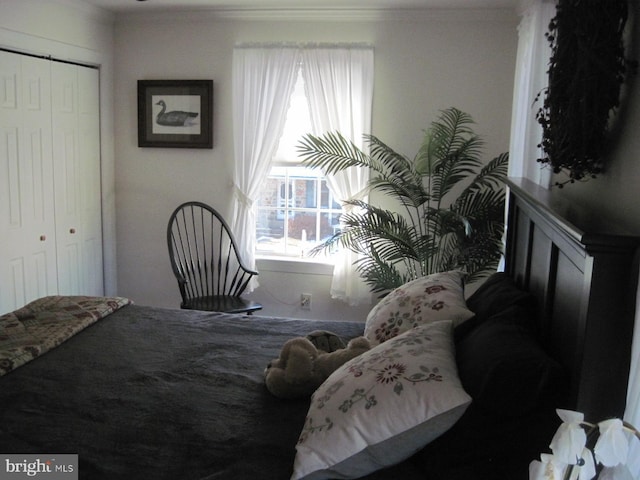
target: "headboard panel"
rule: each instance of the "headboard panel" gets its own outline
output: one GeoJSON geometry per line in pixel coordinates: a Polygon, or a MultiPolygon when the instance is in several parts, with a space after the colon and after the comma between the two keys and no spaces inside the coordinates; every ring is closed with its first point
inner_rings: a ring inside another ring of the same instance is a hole
{"type": "Polygon", "coordinates": [[[584,411],[586,418],[597,420],[614,416],[621,417],[625,406],[635,311],[635,297],[638,279],[637,256],[640,236],[631,235],[605,222],[606,218],[594,212],[582,210],[571,204],[553,199],[551,193],[526,179],[508,179],[509,200],[506,259],[506,270],[519,286],[533,293],[539,301],[539,325],[542,341],[551,355],[562,363],[571,376],[568,404],[562,407],[584,411]]]}

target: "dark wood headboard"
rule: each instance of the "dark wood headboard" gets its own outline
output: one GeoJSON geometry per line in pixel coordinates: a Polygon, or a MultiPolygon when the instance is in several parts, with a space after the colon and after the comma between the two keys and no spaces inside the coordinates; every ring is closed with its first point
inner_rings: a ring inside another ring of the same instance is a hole
{"type": "Polygon", "coordinates": [[[519,286],[533,293],[539,301],[539,319],[543,342],[551,355],[560,361],[571,375],[568,404],[560,407],[575,409],[585,413],[586,419],[597,421],[613,416],[622,417],[625,408],[635,310],[635,299],[638,279],[637,256],[640,237],[626,233],[606,223],[606,218],[594,212],[581,209],[569,202],[554,199],[550,192],[525,179],[511,178],[508,182],[508,220],[506,258],[506,270],[519,286]]]}

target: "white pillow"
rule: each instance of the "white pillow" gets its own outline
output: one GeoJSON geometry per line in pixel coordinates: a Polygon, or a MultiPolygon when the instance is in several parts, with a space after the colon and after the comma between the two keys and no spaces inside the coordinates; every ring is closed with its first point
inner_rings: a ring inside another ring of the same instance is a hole
{"type": "Polygon", "coordinates": [[[472,400],[459,381],[455,359],[452,322],[441,321],[417,327],[349,361],[333,373],[312,396],[310,408],[297,445],[292,480],[314,480],[332,478],[350,479],[360,477],[404,460],[449,429],[462,415],[472,400]]]}
{"type": "Polygon", "coordinates": [[[458,271],[450,271],[421,277],[393,290],[372,309],[367,317],[364,333],[372,345],[377,345],[406,331],[417,326],[440,320],[452,320],[455,326],[472,317],[474,313],[468,309],[464,298],[463,273],[458,271]]]}

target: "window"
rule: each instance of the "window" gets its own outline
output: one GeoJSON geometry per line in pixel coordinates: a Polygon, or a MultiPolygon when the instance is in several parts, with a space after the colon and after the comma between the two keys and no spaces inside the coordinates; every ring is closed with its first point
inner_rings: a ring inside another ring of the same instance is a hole
{"type": "Polygon", "coordinates": [[[320,172],[302,167],[288,167],[274,166],[266,180],[262,189],[257,209],[256,232],[256,254],[305,257],[311,248],[335,233],[339,226],[340,206],[333,198],[329,191],[326,180],[320,172]]]}
{"type": "MultiPolygon", "coordinates": [[[[296,159],[288,166],[277,164],[280,157],[270,158],[275,135],[282,134],[277,131],[291,106],[291,75],[299,71],[311,83],[307,86],[308,99],[313,105],[314,126],[317,113],[318,128],[324,131],[342,131],[351,141],[360,142],[364,134],[371,131],[371,116],[374,70],[374,50],[367,45],[314,45],[274,45],[266,47],[240,45],[234,48],[233,67],[234,179],[233,215],[231,219],[231,226],[248,265],[255,266],[256,253],[264,251],[303,255],[309,250],[303,247],[293,250],[289,247],[293,242],[289,232],[290,217],[296,215],[297,203],[291,181],[296,175],[285,175],[283,191],[277,186],[261,200],[260,190],[270,175],[272,165],[294,167],[296,159]],[[269,195],[274,199],[279,195],[283,199],[282,206],[268,204],[269,195]],[[267,249],[267,240],[282,247],[267,249]],[[278,226],[277,210],[284,210],[281,214],[282,220],[278,226]],[[256,216],[261,216],[261,223],[256,225],[256,216]],[[262,246],[256,247],[258,237],[262,246]]],[[[353,305],[371,300],[370,292],[356,271],[357,254],[347,249],[342,249],[330,258],[334,266],[330,292],[333,298],[341,299],[353,305]]],[[[338,201],[359,195],[365,190],[369,177],[368,169],[348,169],[327,179],[338,201]]],[[[305,227],[305,246],[323,234],[321,218],[312,237],[305,227]]],[[[300,136],[296,135],[293,142],[281,141],[281,150],[288,142],[292,151],[300,136]]],[[[303,125],[291,120],[286,127],[287,134],[294,126],[303,125]]],[[[322,210],[313,209],[316,217],[322,216],[322,210]]],[[[330,220],[332,230],[336,224],[333,215],[330,220]]],[[[327,199],[328,204],[334,207],[335,199],[327,199]]],[[[316,191],[323,191],[323,186],[319,183],[316,191]]],[[[302,133],[311,131],[307,126],[302,133]]]]}
{"type": "Polygon", "coordinates": [[[306,257],[311,248],[335,233],[339,226],[341,207],[331,194],[326,180],[321,171],[300,166],[296,151],[296,146],[302,136],[312,131],[307,99],[304,90],[304,80],[299,72],[282,136],[269,173],[263,184],[256,208],[256,254],[265,255],[295,257],[306,257]]]}

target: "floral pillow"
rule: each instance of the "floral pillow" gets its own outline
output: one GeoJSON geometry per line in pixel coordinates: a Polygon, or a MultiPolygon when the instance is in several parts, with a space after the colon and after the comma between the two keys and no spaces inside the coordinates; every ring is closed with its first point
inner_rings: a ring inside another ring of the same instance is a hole
{"type": "Polygon", "coordinates": [[[474,313],[468,309],[464,298],[463,273],[458,271],[438,273],[419,278],[393,290],[372,309],[367,318],[364,333],[372,345],[377,345],[406,331],[417,326],[439,320],[452,320],[455,326],[473,317],[474,313]]]}
{"type": "Polygon", "coordinates": [[[332,374],[312,396],[311,403],[297,446],[292,480],[308,480],[330,478],[357,478],[404,460],[449,429],[462,415],[472,400],[464,390],[456,372],[452,321],[439,321],[415,328],[380,345],[346,363],[332,374]]]}

